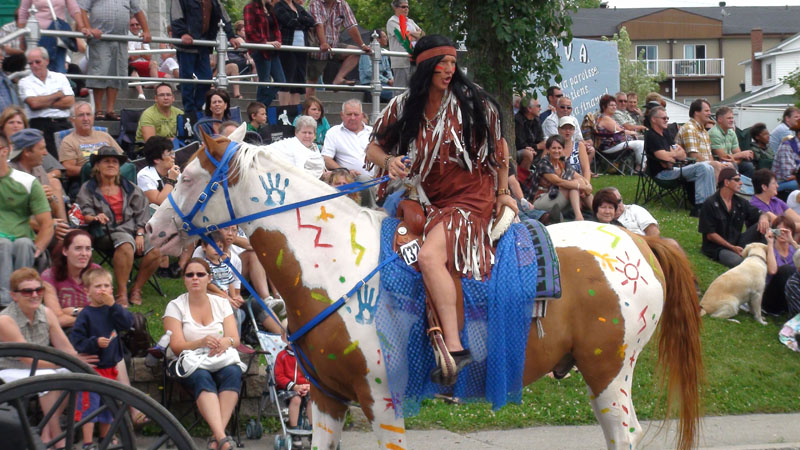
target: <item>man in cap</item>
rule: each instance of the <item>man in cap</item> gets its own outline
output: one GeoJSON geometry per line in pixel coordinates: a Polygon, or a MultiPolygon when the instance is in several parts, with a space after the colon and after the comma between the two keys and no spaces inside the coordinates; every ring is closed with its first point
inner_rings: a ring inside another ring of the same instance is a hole
{"type": "Polygon", "coordinates": [[[716,193],[704,201],[700,211],[699,218],[698,230],[702,235],[702,253],[728,267],[734,267],[743,261],[742,255],[743,249],[747,244],[754,242],[765,242],[764,235],[769,228],[769,221],[768,214],[762,212],[743,198],[735,194],[740,192],[742,184],[741,176],[734,168],[726,167],[721,170],[718,177],[718,189],[716,193]],[[743,225],[748,227],[742,232],[743,225]]]}
{"type": "Polygon", "coordinates": [[[0,136],[0,200],[0,251],[0,306],[7,306],[10,302],[9,281],[11,273],[16,269],[34,266],[36,258],[44,253],[53,236],[53,221],[46,195],[40,183],[34,176],[12,168],[7,164],[10,148],[6,139],[0,136]],[[30,217],[34,218],[39,227],[38,233],[34,231],[30,224],[30,217]]]}
{"type": "Polygon", "coordinates": [[[54,218],[62,221],[66,226],[66,213],[61,183],[58,179],[49,177],[42,164],[47,151],[43,133],[36,129],[24,129],[14,133],[11,137],[12,150],[9,156],[9,166],[16,169],[34,176],[40,183],[47,197],[54,218]]]}

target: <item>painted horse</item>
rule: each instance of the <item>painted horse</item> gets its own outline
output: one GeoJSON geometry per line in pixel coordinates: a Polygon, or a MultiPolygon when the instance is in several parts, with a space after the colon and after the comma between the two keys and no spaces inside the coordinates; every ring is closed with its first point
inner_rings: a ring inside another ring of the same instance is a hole
{"type": "MultiPolygon", "coordinates": [[[[575,222],[548,226],[560,260],[563,297],[549,304],[546,317],[540,320],[546,334],[540,338],[534,325],[528,335],[523,381],[527,385],[553,370],[563,374],[575,364],[586,381],[595,414],[602,427],[608,449],[635,448],[643,433],[634,409],[631,389],[635,363],[660,322],[658,345],[663,387],[667,390],[667,414],[679,403],[678,448],[689,449],[695,444],[699,421],[699,385],[702,374],[699,309],[691,269],[684,255],[660,239],[634,235],[618,227],[590,222],[575,222]]],[[[379,234],[384,213],[361,207],[344,196],[239,224],[286,303],[289,330],[297,331],[379,265],[379,234]]],[[[348,406],[341,399],[358,402],[376,435],[379,448],[408,449],[403,418],[397,418],[387,398],[391,398],[374,323],[356,319],[358,308],[340,308],[305,334],[296,344],[309,356],[324,392],[312,386],[313,448],[334,449],[339,440],[348,406]]],[[[262,211],[337,192],[334,188],[297,168],[267,147],[232,143],[235,153],[225,176],[228,194],[211,195],[191,223],[200,228],[262,211]]],[[[229,139],[204,137],[206,148],[198,151],[187,164],[173,192],[173,204],[165,200],[147,225],[153,244],[168,254],[178,255],[185,237],[175,206],[184,214],[193,209],[229,147],[229,139]]],[[[366,288],[378,290],[380,273],[368,280],[366,288]]]]}

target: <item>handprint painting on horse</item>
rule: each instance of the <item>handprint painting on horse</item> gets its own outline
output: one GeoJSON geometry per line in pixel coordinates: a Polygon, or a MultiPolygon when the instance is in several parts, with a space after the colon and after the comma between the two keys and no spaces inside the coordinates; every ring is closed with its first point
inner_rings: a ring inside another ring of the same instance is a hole
{"type": "MultiPolygon", "coordinates": [[[[643,433],[636,416],[631,391],[635,362],[658,327],[659,368],[663,370],[668,399],[680,403],[677,448],[688,449],[696,443],[699,418],[699,385],[703,370],[699,338],[700,319],[692,272],[685,257],[659,239],[633,235],[617,227],[589,222],[572,222],[548,227],[561,265],[562,297],[548,306],[546,317],[539,320],[545,332],[540,338],[535,325],[529,330],[522,381],[529,384],[556,368],[577,366],[588,385],[590,399],[608,448],[635,449],[643,433]]],[[[286,304],[290,332],[295,333],[380,265],[380,234],[384,213],[363,208],[345,196],[290,209],[240,224],[286,304]]],[[[313,448],[334,449],[339,441],[347,406],[342,400],[358,402],[375,431],[379,449],[411,449],[415,444],[407,442],[403,418],[395,416],[381,345],[372,317],[379,289],[382,275],[379,271],[341,308],[314,326],[294,344],[307,355],[321,389],[312,386],[313,448]]],[[[174,203],[164,202],[146,226],[154,244],[168,254],[178,254],[186,236],[179,225],[190,210],[193,226],[201,227],[335,193],[335,189],[292,166],[265,146],[229,143],[227,137],[204,138],[205,146],[188,163],[172,195],[174,203]],[[228,183],[207,189],[220,161],[226,162],[222,179],[228,183]],[[195,207],[200,196],[204,199],[203,207],[195,207]]]]}

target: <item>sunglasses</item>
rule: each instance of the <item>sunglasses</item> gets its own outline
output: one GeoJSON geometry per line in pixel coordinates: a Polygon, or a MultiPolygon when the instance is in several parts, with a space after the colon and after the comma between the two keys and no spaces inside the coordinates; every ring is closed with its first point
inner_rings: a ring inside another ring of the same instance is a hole
{"type": "Polygon", "coordinates": [[[661,119],[668,121],[669,119],[669,117],[667,116],[661,116],[656,118],[661,119]]]}
{"type": "Polygon", "coordinates": [[[205,272],[188,272],[184,274],[184,277],[189,278],[202,278],[206,276],[208,274],[205,272]]]}
{"type": "Polygon", "coordinates": [[[558,106],[559,109],[570,110],[574,109],[573,108],[572,106],[558,106]]]}
{"type": "Polygon", "coordinates": [[[40,295],[44,292],[44,288],[40,286],[40,287],[36,288],[32,288],[18,289],[13,292],[15,292],[20,294],[25,297],[31,297],[35,294],[36,295],[40,295]]]}

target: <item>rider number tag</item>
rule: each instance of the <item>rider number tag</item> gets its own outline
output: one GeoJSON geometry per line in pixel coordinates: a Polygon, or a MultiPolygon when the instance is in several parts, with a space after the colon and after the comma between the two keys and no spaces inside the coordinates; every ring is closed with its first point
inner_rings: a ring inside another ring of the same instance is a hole
{"type": "Polygon", "coordinates": [[[400,247],[400,253],[407,265],[412,265],[418,261],[418,257],[420,246],[417,239],[416,239],[405,244],[400,247]]]}

